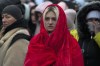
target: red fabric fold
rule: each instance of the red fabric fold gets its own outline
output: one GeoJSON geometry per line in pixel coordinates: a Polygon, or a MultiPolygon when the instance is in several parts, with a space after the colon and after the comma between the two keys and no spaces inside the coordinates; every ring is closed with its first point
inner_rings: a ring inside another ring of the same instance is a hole
{"type": "Polygon", "coordinates": [[[57,24],[54,30],[50,36],[48,34],[44,27],[43,23],[43,19],[42,17],[41,24],[40,33],[31,39],[28,49],[28,50],[24,64],[24,66],[84,66],[83,62],[83,58],[81,50],[77,42],[70,34],[67,27],[66,20],[67,22],[66,17],[64,11],[59,6],[55,4],[51,4],[53,5],[50,5],[47,7],[51,6],[55,6],[57,7],[59,11],[59,15],[58,19],[57,24]]]}

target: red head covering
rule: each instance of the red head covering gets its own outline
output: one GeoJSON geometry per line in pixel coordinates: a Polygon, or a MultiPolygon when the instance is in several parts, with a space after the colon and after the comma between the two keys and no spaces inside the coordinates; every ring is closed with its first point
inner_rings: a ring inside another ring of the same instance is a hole
{"type": "Polygon", "coordinates": [[[47,31],[45,30],[43,22],[43,18],[42,17],[41,24],[40,33],[31,39],[28,49],[28,52],[26,57],[24,66],[83,66],[83,60],[81,50],[77,42],[70,34],[67,27],[66,22],[66,17],[64,12],[63,9],[60,9],[62,8],[57,5],[53,4],[48,6],[48,7],[52,6],[56,6],[57,7],[59,11],[59,15],[56,26],[54,30],[51,34],[50,36],[49,36],[47,31]]]}

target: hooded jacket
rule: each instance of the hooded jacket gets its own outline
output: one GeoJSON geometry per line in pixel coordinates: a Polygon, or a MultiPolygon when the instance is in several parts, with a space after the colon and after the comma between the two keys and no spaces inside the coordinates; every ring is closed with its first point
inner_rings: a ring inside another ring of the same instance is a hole
{"type": "MultiPolygon", "coordinates": [[[[100,61],[99,63],[100,59],[100,49],[96,41],[93,39],[94,37],[92,39],[91,36],[92,36],[90,32],[89,33],[88,25],[85,23],[87,23],[86,18],[87,15],[90,11],[95,10],[99,10],[100,12],[100,2],[96,1],[98,2],[94,1],[96,2],[92,2],[86,5],[81,8],[77,15],[77,25],[79,37],[79,43],[82,49],[84,57],[85,66],[100,66],[100,61]]],[[[98,37],[97,37],[94,39],[98,39],[98,37]]],[[[100,37],[99,38],[100,40],[100,37]]]]}
{"type": "Polygon", "coordinates": [[[75,23],[76,17],[76,11],[72,9],[67,9],[63,12],[65,12],[67,18],[67,22],[68,28],[70,31],[70,32],[78,42],[78,35],[75,23]]]}

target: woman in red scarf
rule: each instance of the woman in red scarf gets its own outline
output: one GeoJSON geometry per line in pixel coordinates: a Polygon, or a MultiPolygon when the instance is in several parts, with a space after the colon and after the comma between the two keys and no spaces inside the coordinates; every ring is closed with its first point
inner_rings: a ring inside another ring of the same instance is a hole
{"type": "Polygon", "coordinates": [[[25,61],[24,66],[84,66],[83,61],[82,53],[80,48],[77,42],[70,34],[67,27],[66,22],[66,17],[64,12],[58,5],[52,4],[53,5],[49,5],[44,11],[43,16],[41,22],[41,24],[40,33],[33,38],[31,39],[30,44],[28,48],[28,53],[27,53],[25,61]]]}

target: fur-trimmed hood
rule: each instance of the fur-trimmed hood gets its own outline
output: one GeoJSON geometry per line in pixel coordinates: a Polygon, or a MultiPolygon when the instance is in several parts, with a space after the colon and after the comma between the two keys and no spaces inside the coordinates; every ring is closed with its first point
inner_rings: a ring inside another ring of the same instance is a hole
{"type": "Polygon", "coordinates": [[[86,22],[86,17],[89,12],[93,10],[99,10],[100,12],[100,1],[94,1],[96,2],[92,2],[82,7],[79,11],[77,15],[77,26],[80,39],[81,38],[90,38],[91,36],[90,32],[89,31],[88,27],[86,23],[87,21],[86,22]]]}

